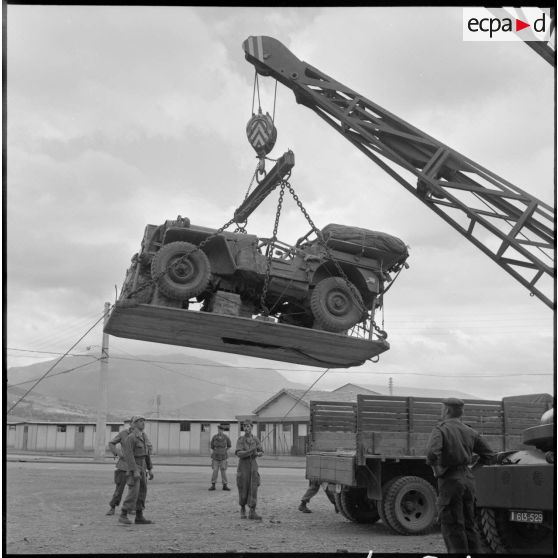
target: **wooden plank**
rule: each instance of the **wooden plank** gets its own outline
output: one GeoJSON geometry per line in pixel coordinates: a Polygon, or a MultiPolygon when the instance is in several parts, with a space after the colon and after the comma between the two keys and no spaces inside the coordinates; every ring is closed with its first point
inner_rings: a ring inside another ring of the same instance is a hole
{"type": "Polygon", "coordinates": [[[389,344],[383,340],[373,340],[360,339],[340,334],[241,317],[144,304],[129,304],[117,303],[113,308],[103,332],[115,336],[166,344],[192,347],[318,367],[343,368],[359,365],[389,349],[389,344]]]}

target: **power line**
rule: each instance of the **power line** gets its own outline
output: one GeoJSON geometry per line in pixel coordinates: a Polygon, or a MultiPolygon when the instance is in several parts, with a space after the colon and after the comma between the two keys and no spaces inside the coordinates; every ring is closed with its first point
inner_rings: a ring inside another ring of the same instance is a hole
{"type": "MultiPolygon", "coordinates": [[[[92,364],[102,359],[100,358],[95,358],[95,360],[82,364],[70,369],[61,371],[50,375],[49,378],[51,378],[60,375],[69,373],[84,367],[92,364]]],[[[26,384],[27,384],[36,380],[34,379],[29,380],[13,384],[8,384],[7,388],[11,388],[26,384]]]]}
{"type": "MultiPolygon", "coordinates": [[[[250,369],[266,371],[273,371],[311,373],[320,374],[321,370],[313,368],[309,369],[300,369],[253,366],[246,366],[230,367],[229,365],[218,363],[214,364],[208,363],[165,361],[136,358],[125,350],[121,349],[121,351],[131,355],[131,357],[124,357],[111,355],[111,360],[119,360],[141,362],[151,364],[163,364],[177,366],[189,366],[225,368],[234,368],[250,369]]],[[[393,372],[382,372],[374,370],[367,370],[349,371],[346,369],[334,369],[330,370],[330,374],[345,374],[349,373],[353,374],[388,375],[394,374],[399,375],[428,376],[446,378],[452,378],[455,376],[449,376],[445,374],[435,373],[427,373],[407,371],[393,372]]],[[[468,375],[468,377],[492,377],[525,376],[550,376],[554,374],[548,372],[529,371],[518,373],[510,373],[506,371],[502,371],[502,373],[492,374],[468,375]]],[[[195,379],[201,381],[205,381],[221,387],[231,387],[225,385],[186,375],[175,370],[163,368],[166,371],[195,379]]],[[[72,354],[66,356],[83,357],[90,357],[99,360],[92,355],[80,354],[72,354]]],[[[249,391],[261,393],[265,393],[265,391],[259,390],[249,390],[243,389],[243,391],[249,391]]],[[[34,352],[36,351],[24,349],[7,349],[14,350],[34,352]]],[[[63,354],[54,352],[48,354],[63,354]]],[[[22,383],[28,383],[34,380],[30,380],[22,383]]]]}
{"type": "Polygon", "coordinates": [[[85,334],[76,341],[69,350],[55,362],[22,396],[7,410],[7,414],[10,414],[17,405],[39,384],[55,367],[58,363],[62,361],[65,357],[87,334],[94,329],[100,321],[104,319],[104,312],[103,315],[87,330],[85,334]]]}

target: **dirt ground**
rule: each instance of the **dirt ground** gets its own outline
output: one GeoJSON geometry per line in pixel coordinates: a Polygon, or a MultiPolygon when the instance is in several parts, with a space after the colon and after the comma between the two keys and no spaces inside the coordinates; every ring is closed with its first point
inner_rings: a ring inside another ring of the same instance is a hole
{"type": "Polygon", "coordinates": [[[258,512],[264,517],[261,522],[240,519],[234,469],[228,471],[232,492],[221,491],[208,492],[211,467],[170,465],[155,467],[155,479],[149,483],[145,516],[155,522],[151,525],[120,525],[116,516],[105,516],[113,489],[113,469],[110,465],[92,463],[47,463],[7,462],[6,466],[6,552],[21,554],[143,553],[302,552],[344,552],[368,554],[371,549],[376,553],[416,553],[429,554],[444,553],[445,547],[439,531],[425,536],[403,536],[394,534],[380,522],[373,524],[358,524],[350,522],[335,512],[322,490],[310,502],[311,514],[303,514],[296,509],[307,486],[303,470],[290,468],[260,468],[262,482],[259,493],[258,512]]]}

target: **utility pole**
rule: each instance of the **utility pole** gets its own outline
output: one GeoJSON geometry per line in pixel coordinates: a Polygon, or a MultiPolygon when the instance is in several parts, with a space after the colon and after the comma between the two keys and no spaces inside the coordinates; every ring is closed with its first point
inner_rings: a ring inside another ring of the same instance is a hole
{"type": "Polygon", "coordinates": [[[392,396],[393,394],[393,379],[391,376],[389,379],[389,395],[392,396]]]}
{"type": "MultiPolygon", "coordinates": [[[[98,402],[95,443],[95,461],[104,461],[106,443],[106,423],[108,408],[108,359],[109,357],[108,344],[109,335],[103,332],[99,373],[98,393],[99,397],[98,402]]],[[[105,315],[103,324],[106,325],[108,319],[110,307],[110,303],[106,302],[104,306],[105,315]]]]}

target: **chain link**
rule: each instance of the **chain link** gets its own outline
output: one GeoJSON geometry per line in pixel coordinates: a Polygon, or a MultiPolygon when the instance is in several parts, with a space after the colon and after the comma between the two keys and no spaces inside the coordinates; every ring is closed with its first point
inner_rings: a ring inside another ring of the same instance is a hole
{"type": "Polygon", "coordinates": [[[362,310],[364,320],[364,313],[368,318],[368,311],[364,305],[362,304],[360,294],[352,282],[348,278],[338,261],[333,257],[329,248],[323,237],[321,230],[317,228],[312,220],[292,187],[287,181],[285,184],[289,190],[293,198],[311,226],[312,230],[316,235],[320,243],[325,250],[328,257],[334,264],[340,274],[347,284],[351,292],[353,298],[353,302],[362,310]]]}
{"type": "Polygon", "coordinates": [[[266,254],[266,270],[260,302],[261,309],[264,316],[269,316],[270,311],[265,304],[270,277],[271,265],[273,253],[273,245],[277,238],[277,234],[280,216],[282,208],[285,186],[289,184],[285,181],[281,181],[280,186],[279,200],[278,201],[272,238],[270,244],[268,244],[266,254]]]}

